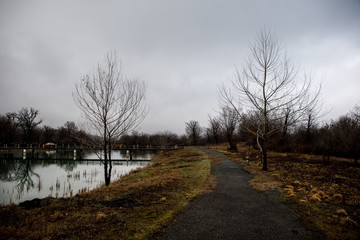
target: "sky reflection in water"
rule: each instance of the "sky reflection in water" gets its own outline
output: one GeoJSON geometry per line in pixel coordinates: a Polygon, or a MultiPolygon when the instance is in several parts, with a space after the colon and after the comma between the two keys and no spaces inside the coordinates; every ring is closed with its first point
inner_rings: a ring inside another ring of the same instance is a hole
{"type": "MultiPolygon", "coordinates": [[[[54,197],[65,197],[74,196],[81,192],[85,192],[104,185],[104,165],[99,161],[87,161],[61,160],[45,159],[38,159],[34,160],[28,159],[23,160],[15,159],[4,159],[3,156],[0,162],[0,204],[6,205],[12,203],[19,204],[17,203],[36,198],[44,198],[49,196],[54,197]]],[[[133,161],[114,161],[112,172],[111,181],[113,181],[135,169],[148,165],[149,161],[135,161],[138,160],[150,160],[150,153],[133,154],[133,161]]],[[[125,159],[125,156],[119,151],[114,151],[113,158],[120,159],[125,159]]],[[[88,159],[97,159],[96,154],[83,154],[88,159]]],[[[20,158],[17,155],[12,158],[20,158]]]]}

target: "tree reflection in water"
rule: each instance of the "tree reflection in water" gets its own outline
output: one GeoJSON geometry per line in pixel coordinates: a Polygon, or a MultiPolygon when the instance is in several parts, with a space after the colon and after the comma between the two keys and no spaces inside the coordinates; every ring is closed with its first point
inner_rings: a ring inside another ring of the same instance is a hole
{"type": "Polygon", "coordinates": [[[24,160],[10,160],[12,161],[3,160],[1,161],[0,176],[0,180],[4,181],[5,182],[18,182],[15,186],[16,189],[20,196],[23,193],[25,186],[27,190],[34,188],[34,182],[33,177],[37,178],[38,182],[40,182],[40,176],[32,170],[32,166],[31,161],[30,159],[26,159],[24,160]]]}

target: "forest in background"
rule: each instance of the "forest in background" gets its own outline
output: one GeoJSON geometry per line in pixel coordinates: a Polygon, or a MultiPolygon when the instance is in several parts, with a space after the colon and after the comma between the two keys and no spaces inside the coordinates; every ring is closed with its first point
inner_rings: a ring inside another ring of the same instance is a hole
{"type": "MultiPolygon", "coordinates": [[[[322,124],[316,120],[307,115],[307,120],[292,126],[285,127],[280,131],[273,135],[269,143],[269,149],[274,151],[285,152],[317,154],[323,156],[325,161],[329,161],[332,156],[352,158],[356,164],[360,154],[360,106],[355,106],[351,112],[336,119],[322,124]]],[[[116,142],[119,144],[144,146],[149,145],[160,146],[183,145],[200,145],[204,146],[214,144],[227,143],[229,150],[237,151],[236,145],[241,142],[245,142],[250,148],[258,148],[258,142],[256,136],[248,132],[244,127],[247,121],[255,121],[254,116],[250,114],[242,116],[241,119],[229,108],[223,108],[216,117],[209,116],[208,122],[208,126],[200,126],[199,121],[191,121],[184,123],[186,135],[179,135],[170,131],[165,131],[153,134],[134,132],[124,135],[116,142]]],[[[23,108],[17,112],[7,113],[0,116],[0,147],[29,147],[30,145],[41,146],[46,143],[54,143],[60,146],[77,146],[81,145],[80,138],[84,139],[97,137],[89,134],[71,121],[67,121],[63,126],[56,128],[45,125],[41,125],[40,114],[39,110],[32,108],[23,108]]]]}

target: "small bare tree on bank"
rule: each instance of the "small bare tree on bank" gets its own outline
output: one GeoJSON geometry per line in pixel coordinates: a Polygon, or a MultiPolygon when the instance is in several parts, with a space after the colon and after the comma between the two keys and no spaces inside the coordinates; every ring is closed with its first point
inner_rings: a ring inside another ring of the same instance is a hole
{"type": "Polygon", "coordinates": [[[250,45],[250,54],[241,72],[237,69],[236,76],[231,82],[229,86],[223,85],[220,89],[221,97],[223,101],[233,107],[241,117],[242,115],[242,109],[256,115],[258,119],[244,126],[247,130],[257,136],[260,143],[263,159],[263,170],[267,170],[267,145],[270,138],[274,133],[297,122],[302,121],[305,114],[310,108],[314,109],[314,105],[317,101],[321,88],[313,92],[310,79],[305,75],[303,79],[298,78],[298,73],[296,68],[291,60],[287,56],[283,46],[279,41],[276,36],[265,29],[261,31],[255,40],[250,45]]]}
{"type": "Polygon", "coordinates": [[[104,164],[105,174],[105,183],[107,187],[110,183],[112,166],[111,153],[113,147],[116,142],[124,134],[137,128],[143,121],[147,113],[146,109],[145,96],[146,84],[142,81],[124,78],[122,74],[122,70],[115,51],[107,53],[104,65],[98,65],[97,69],[81,78],[80,82],[75,85],[75,91],[73,94],[74,101],[86,118],[91,128],[91,132],[97,136],[92,143],[86,143],[89,145],[101,146],[103,150],[102,154],[98,155],[104,164]]]}

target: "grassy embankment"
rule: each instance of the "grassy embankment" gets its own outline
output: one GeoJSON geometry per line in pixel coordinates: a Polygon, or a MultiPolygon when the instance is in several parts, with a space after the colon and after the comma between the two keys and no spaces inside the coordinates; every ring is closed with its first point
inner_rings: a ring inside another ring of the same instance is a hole
{"type": "Polygon", "coordinates": [[[271,152],[269,154],[269,171],[265,172],[261,170],[261,165],[260,160],[257,156],[258,152],[244,147],[240,148],[239,153],[231,153],[226,151],[224,147],[216,147],[222,152],[235,161],[245,162],[244,157],[249,155],[250,159],[250,165],[243,168],[255,177],[250,181],[250,185],[258,191],[265,191],[269,189],[279,189],[283,192],[284,200],[292,205],[295,211],[309,228],[320,233],[327,239],[360,239],[360,167],[354,165],[352,160],[348,159],[332,158],[329,163],[324,162],[323,158],[319,156],[301,154],[301,155],[271,152]]]}
{"type": "Polygon", "coordinates": [[[197,195],[209,189],[214,182],[210,176],[211,160],[204,153],[188,150],[181,150],[163,154],[155,155],[153,164],[143,169],[135,171],[108,186],[84,194],[80,194],[74,197],[62,199],[49,198],[41,200],[38,206],[33,206],[27,209],[15,205],[0,207],[0,239],[145,239],[150,238],[157,233],[185,206],[197,195]]]}

